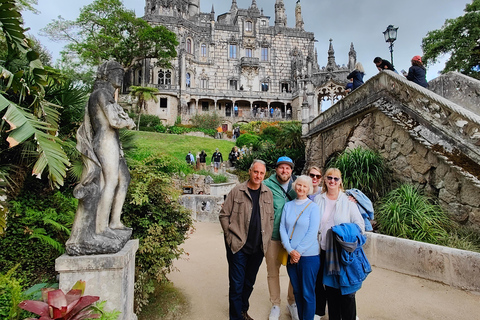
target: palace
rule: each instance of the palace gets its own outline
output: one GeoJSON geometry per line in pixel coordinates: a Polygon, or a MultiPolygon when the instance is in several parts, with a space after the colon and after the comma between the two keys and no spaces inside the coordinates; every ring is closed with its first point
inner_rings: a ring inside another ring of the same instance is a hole
{"type": "Polygon", "coordinates": [[[319,68],[314,44],[315,38],[312,32],[305,31],[299,0],[295,9],[295,27],[287,27],[287,17],[283,0],[276,0],[274,25],[253,0],[248,9],[238,8],[236,0],[232,0],[231,10],[216,17],[213,6],[210,13],[200,13],[200,0],[146,0],[144,19],[153,25],[164,25],[176,34],[179,42],[177,50],[178,55],[172,62],[172,69],[163,69],[156,66],[154,60],[147,59],[132,72],[129,84],[151,86],[159,89],[159,103],[149,102],[147,112],[158,116],[171,126],[180,115],[182,123],[187,123],[195,113],[215,112],[222,117],[224,130],[231,130],[232,124],[256,119],[275,120],[289,118],[306,123],[321,113],[322,101],[330,100],[332,104],[345,95],[344,88],[347,74],[354,69],[356,54],[352,43],[347,66],[336,65],[331,39],[327,67],[319,68]]]}

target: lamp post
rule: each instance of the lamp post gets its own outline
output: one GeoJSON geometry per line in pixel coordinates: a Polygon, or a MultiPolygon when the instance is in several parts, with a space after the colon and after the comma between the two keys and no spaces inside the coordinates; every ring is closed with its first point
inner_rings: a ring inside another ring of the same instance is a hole
{"type": "Polygon", "coordinates": [[[391,62],[393,66],[393,44],[397,37],[397,33],[398,27],[394,27],[393,25],[389,25],[385,31],[383,32],[385,39],[386,42],[390,43],[389,48],[391,55],[391,62]]]}

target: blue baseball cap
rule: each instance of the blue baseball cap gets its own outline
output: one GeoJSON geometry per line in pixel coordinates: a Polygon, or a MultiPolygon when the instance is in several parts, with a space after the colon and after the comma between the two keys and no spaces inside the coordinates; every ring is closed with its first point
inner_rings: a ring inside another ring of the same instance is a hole
{"type": "Polygon", "coordinates": [[[279,157],[276,164],[277,168],[280,164],[286,164],[290,165],[292,169],[294,168],[294,164],[291,158],[290,158],[286,156],[281,156],[283,157],[279,157]]]}

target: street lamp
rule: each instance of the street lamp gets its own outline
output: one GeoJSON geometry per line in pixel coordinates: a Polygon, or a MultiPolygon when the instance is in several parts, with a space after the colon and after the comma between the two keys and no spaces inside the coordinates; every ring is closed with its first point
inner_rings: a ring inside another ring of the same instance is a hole
{"type": "Polygon", "coordinates": [[[398,27],[394,27],[393,25],[389,25],[385,31],[383,32],[385,39],[386,42],[390,43],[389,48],[391,55],[391,62],[393,66],[393,44],[397,37],[397,33],[398,27]]]}

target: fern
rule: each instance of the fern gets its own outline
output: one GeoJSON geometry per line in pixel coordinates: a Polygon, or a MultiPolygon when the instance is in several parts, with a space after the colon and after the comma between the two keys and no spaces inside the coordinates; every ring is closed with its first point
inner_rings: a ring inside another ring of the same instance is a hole
{"type": "Polygon", "coordinates": [[[44,225],[48,226],[52,226],[55,230],[59,231],[63,231],[68,235],[70,235],[70,229],[55,221],[47,217],[46,216],[43,220],[44,225]]]}
{"type": "Polygon", "coordinates": [[[64,245],[53,239],[46,233],[45,229],[41,228],[35,228],[37,229],[33,229],[31,236],[30,234],[30,239],[37,239],[41,241],[43,243],[50,246],[56,250],[61,254],[65,253],[65,249],[64,245]]]}

